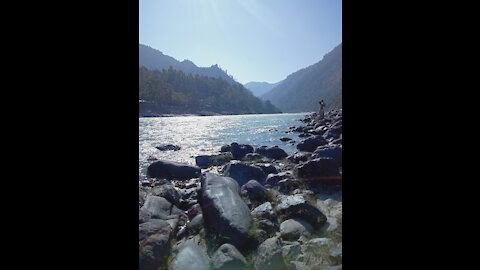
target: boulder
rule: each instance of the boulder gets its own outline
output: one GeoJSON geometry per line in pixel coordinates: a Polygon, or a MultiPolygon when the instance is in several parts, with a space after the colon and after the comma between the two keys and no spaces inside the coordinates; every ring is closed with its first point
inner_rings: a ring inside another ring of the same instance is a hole
{"type": "Polygon", "coordinates": [[[241,160],[246,154],[255,152],[254,151],[254,148],[250,145],[234,143],[233,142],[230,146],[229,150],[232,154],[234,159],[241,160]]]}
{"type": "Polygon", "coordinates": [[[277,146],[270,147],[264,146],[258,147],[260,148],[255,149],[255,153],[257,153],[268,158],[275,159],[281,159],[287,157],[288,155],[285,151],[277,146]]]}
{"type": "Polygon", "coordinates": [[[149,165],[147,172],[148,176],[153,177],[172,179],[183,180],[187,180],[192,178],[199,177],[201,171],[199,167],[186,164],[178,163],[179,162],[166,161],[158,160],[149,165]]]}
{"type": "Polygon", "coordinates": [[[251,213],[252,216],[260,219],[261,218],[272,220],[275,218],[275,213],[273,210],[273,208],[270,202],[266,202],[262,204],[253,209],[251,213]]]}
{"type": "Polygon", "coordinates": [[[151,195],[147,196],[145,203],[140,209],[151,215],[151,218],[156,219],[162,219],[164,220],[178,218],[178,216],[184,214],[184,211],[179,209],[168,201],[165,198],[151,195]]]}
{"type": "Polygon", "coordinates": [[[325,215],[317,208],[306,201],[304,197],[300,195],[284,195],[279,197],[279,202],[275,209],[279,216],[282,222],[288,219],[297,218],[303,219],[310,223],[314,228],[320,228],[326,223],[327,219],[325,215]]]}
{"type": "Polygon", "coordinates": [[[327,157],[335,160],[340,167],[342,164],[342,146],[337,144],[338,145],[334,145],[330,144],[332,145],[327,145],[318,147],[313,153],[313,158],[327,157]]]}
{"type": "Polygon", "coordinates": [[[313,231],[313,228],[309,223],[302,219],[290,219],[283,221],[280,225],[280,234],[282,239],[285,240],[292,241],[297,240],[302,236],[310,236],[313,231]]]}
{"type": "Polygon", "coordinates": [[[139,270],[156,270],[165,264],[165,259],[168,254],[169,244],[173,235],[173,231],[171,225],[165,220],[152,219],[139,225],[139,270]]]}
{"type": "Polygon", "coordinates": [[[242,160],[247,161],[261,161],[265,158],[261,155],[256,153],[249,153],[245,155],[242,160]]]}
{"type": "Polygon", "coordinates": [[[206,252],[201,248],[193,241],[189,240],[191,241],[187,241],[181,245],[178,252],[174,257],[171,264],[171,270],[183,270],[187,269],[204,270],[210,270],[210,263],[209,258],[206,252]]]}
{"type": "Polygon", "coordinates": [[[223,153],[216,155],[201,155],[196,157],[195,159],[197,166],[204,169],[213,166],[219,166],[223,165],[227,163],[233,158],[232,154],[227,152],[228,153],[223,153]]]}
{"type": "Polygon", "coordinates": [[[278,270],[282,270],[287,269],[283,259],[282,253],[282,249],[281,240],[277,237],[273,237],[268,239],[267,239],[262,243],[260,244],[255,253],[254,258],[254,266],[256,270],[271,270],[273,269],[278,270]]]}
{"type": "Polygon", "coordinates": [[[244,184],[241,188],[241,194],[244,195],[248,196],[251,201],[254,201],[259,202],[259,201],[263,202],[268,200],[268,194],[267,189],[255,180],[251,180],[244,184]]]}
{"type": "Polygon", "coordinates": [[[324,145],[328,143],[326,139],[324,137],[317,135],[316,136],[312,136],[304,140],[297,144],[297,149],[300,151],[312,152],[315,151],[318,146],[320,146],[324,145]]]}
{"type": "Polygon", "coordinates": [[[249,208],[241,198],[237,190],[232,189],[232,180],[226,177],[209,173],[204,173],[201,178],[201,192],[199,201],[201,205],[204,220],[206,225],[211,231],[230,243],[238,247],[242,246],[247,238],[252,222],[249,208]]]}
{"type": "Polygon", "coordinates": [[[231,244],[225,243],[218,248],[216,252],[212,256],[212,266],[214,270],[241,270],[245,269],[247,262],[243,255],[239,252],[237,248],[231,244]]]}
{"type": "Polygon", "coordinates": [[[274,174],[278,172],[278,171],[277,167],[269,163],[265,163],[267,164],[257,164],[256,166],[260,167],[266,175],[271,174],[269,173],[274,173],[274,174]]]}
{"type": "Polygon", "coordinates": [[[179,205],[181,197],[181,195],[174,186],[170,184],[166,184],[166,185],[157,186],[153,188],[150,192],[151,195],[156,196],[162,197],[166,199],[171,203],[177,206],[179,205]]]}
{"type": "Polygon", "coordinates": [[[295,166],[295,169],[297,172],[298,177],[302,178],[311,179],[322,183],[333,184],[341,183],[341,179],[339,167],[337,163],[334,159],[327,157],[320,157],[308,161],[302,164],[295,166]]]}
{"type": "Polygon", "coordinates": [[[258,166],[243,164],[245,163],[235,162],[230,162],[226,167],[224,171],[223,175],[230,177],[234,179],[241,185],[245,184],[248,181],[252,179],[262,182],[265,180],[266,176],[262,169],[258,166]]]}
{"type": "Polygon", "coordinates": [[[298,152],[288,157],[289,160],[294,163],[298,163],[307,161],[312,155],[312,153],[308,152],[298,152]]]}
{"type": "Polygon", "coordinates": [[[170,144],[162,144],[158,146],[155,147],[159,150],[162,151],[166,151],[170,150],[177,151],[181,149],[181,147],[176,145],[170,144]]]}

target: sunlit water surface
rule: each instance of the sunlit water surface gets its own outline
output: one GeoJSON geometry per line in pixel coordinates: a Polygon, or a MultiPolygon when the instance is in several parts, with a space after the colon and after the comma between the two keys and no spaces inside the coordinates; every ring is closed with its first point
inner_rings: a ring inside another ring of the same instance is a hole
{"type": "Polygon", "coordinates": [[[269,146],[277,145],[291,155],[296,149],[296,145],[278,140],[283,137],[288,137],[298,142],[298,133],[285,134],[290,126],[300,126],[302,117],[307,113],[295,113],[293,114],[273,114],[251,115],[205,116],[187,116],[169,117],[139,118],[139,166],[140,180],[145,178],[147,166],[152,162],[147,160],[150,157],[167,160],[182,162],[195,165],[195,157],[199,155],[219,154],[220,146],[234,142],[242,144],[249,144],[256,147],[264,145],[269,146]],[[181,146],[181,151],[160,151],[154,147],[166,143],[181,146]]]}

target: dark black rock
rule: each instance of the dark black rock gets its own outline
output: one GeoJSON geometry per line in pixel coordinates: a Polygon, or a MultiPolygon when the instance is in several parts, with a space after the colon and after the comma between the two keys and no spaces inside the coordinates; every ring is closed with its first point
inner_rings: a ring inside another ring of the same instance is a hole
{"type": "Polygon", "coordinates": [[[165,161],[159,160],[149,165],[147,174],[151,177],[157,177],[161,178],[164,177],[170,179],[185,180],[197,177],[199,177],[201,171],[199,167],[189,165],[170,161],[165,161]]]}
{"type": "Polygon", "coordinates": [[[297,171],[297,175],[301,178],[313,178],[316,180],[327,183],[331,181],[334,182],[338,181],[340,178],[336,177],[340,175],[339,167],[337,161],[331,158],[327,157],[320,157],[308,161],[295,167],[297,171]]]}
{"type": "Polygon", "coordinates": [[[201,192],[200,201],[202,208],[203,217],[206,225],[211,231],[222,238],[238,247],[242,246],[247,238],[251,223],[251,217],[249,208],[241,198],[237,191],[233,190],[231,186],[232,179],[209,173],[204,173],[201,178],[201,192]]]}
{"type": "Polygon", "coordinates": [[[231,148],[231,146],[229,145],[225,145],[221,147],[220,152],[230,152],[231,148]]]}
{"type": "Polygon", "coordinates": [[[278,204],[275,208],[280,217],[280,221],[282,221],[293,218],[299,218],[304,219],[316,228],[319,228],[325,224],[327,220],[326,216],[317,208],[306,201],[303,196],[299,195],[291,195],[289,196],[281,196],[278,204]]]}
{"type": "Polygon", "coordinates": [[[324,145],[326,146],[321,146],[316,149],[313,153],[313,158],[328,157],[334,159],[340,167],[342,164],[342,146],[340,145],[324,145]]]}
{"type": "Polygon", "coordinates": [[[277,146],[270,147],[264,146],[258,147],[260,148],[255,149],[255,153],[257,153],[268,158],[277,159],[281,159],[287,157],[288,155],[285,151],[277,146]]]}
{"type": "Polygon", "coordinates": [[[204,270],[210,270],[210,263],[209,258],[207,254],[204,249],[201,248],[194,242],[190,240],[183,243],[180,247],[179,251],[174,258],[171,265],[171,270],[183,270],[187,269],[204,270]]]}
{"type": "Polygon", "coordinates": [[[161,151],[166,151],[170,150],[177,151],[181,149],[181,147],[176,145],[170,144],[163,144],[159,146],[156,146],[157,149],[161,151]]]}
{"type": "Polygon", "coordinates": [[[268,164],[257,164],[256,166],[260,167],[266,175],[273,173],[273,174],[278,172],[278,171],[277,167],[271,164],[267,163],[268,164]]]}
{"type": "Polygon", "coordinates": [[[236,247],[230,244],[226,243],[226,244],[221,245],[213,255],[212,258],[212,266],[214,270],[241,270],[245,269],[247,262],[243,255],[240,253],[236,247]]]}
{"type": "Polygon", "coordinates": [[[260,161],[264,159],[265,158],[261,155],[256,153],[249,153],[245,155],[242,160],[247,161],[260,161]]]}
{"type": "Polygon", "coordinates": [[[230,146],[230,152],[232,153],[233,157],[233,159],[241,160],[246,154],[255,152],[254,151],[254,148],[250,145],[234,143],[233,142],[230,146]]]}
{"type": "Polygon", "coordinates": [[[262,182],[265,180],[266,176],[262,169],[257,166],[244,164],[239,162],[232,162],[227,165],[223,174],[234,179],[241,185],[245,184],[248,181],[252,179],[262,182]]]}
{"type": "Polygon", "coordinates": [[[229,162],[233,157],[231,153],[220,153],[222,154],[214,155],[201,155],[196,157],[195,160],[197,165],[201,168],[207,168],[213,166],[220,166],[224,164],[229,162]]]}
{"type": "Polygon", "coordinates": [[[324,137],[316,135],[318,136],[313,136],[304,140],[297,144],[297,149],[301,151],[311,152],[315,151],[318,146],[320,146],[324,145],[328,143],[324,137]]]}
{"type": "Polygon", "coordinates": [[[279,141],[287,142],[292,140],[292,139],[287,137],[283,137],[279,139],[281,140],[279,141]]]}

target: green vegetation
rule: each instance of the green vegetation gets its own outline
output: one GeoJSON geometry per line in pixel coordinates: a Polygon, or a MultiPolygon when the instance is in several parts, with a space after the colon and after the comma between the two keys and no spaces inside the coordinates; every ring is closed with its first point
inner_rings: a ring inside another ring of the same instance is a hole
{"type": "Polygon", "coordinates": [[[149,70],[144,67],[139,67],[139,99],[143,101],[140,104],[140,112],[169,113],[230,114],[240,114],[271,113],[280,112],[268,101],[264,102],[257,98],[248,90],[239,83],[231,84],[220,78],[216,78],[189,74],[170,68],[166,70],[149,70]]]}

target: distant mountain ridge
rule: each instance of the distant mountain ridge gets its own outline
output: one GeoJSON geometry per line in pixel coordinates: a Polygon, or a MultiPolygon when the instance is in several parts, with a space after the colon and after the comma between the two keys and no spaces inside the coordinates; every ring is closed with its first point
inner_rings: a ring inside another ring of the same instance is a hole
{"type": "Polygon", "coordinates": [[[163,69],[167,69],[171,66],[173,69],[180,70],[187,74],[206,76],[216,78],[221,78],[230,83],[238,83],[230,76],[224,71],[216,64],[209,67],[199,67],[189,60],[185,60],[181,62],[170,56],[164,54],[160,51],[143,44],[139,44],[139,66],[144,66],[148,69],[153,70],[157,69],[161,71],[163,69]]]}
{"type": "Polygon", "coordinates": [[[327,109],[338,108],[342,108],[342,45],[341,43],[324,56],[322,60],[310,66],[292,73],[278,85],[260,97],[264,100],[269,100],[275,106],[284,112],[296,112],[317,111],[319,108],[318,102],[322,99],[326,101],[327,109]]]}
{"type": "Polygon", "coordinates": [[[255,96],[260,97],[281,83],[281,82],[274,83],[260,82],[249,82],[243,85],[252,92],[255,96]]]}

